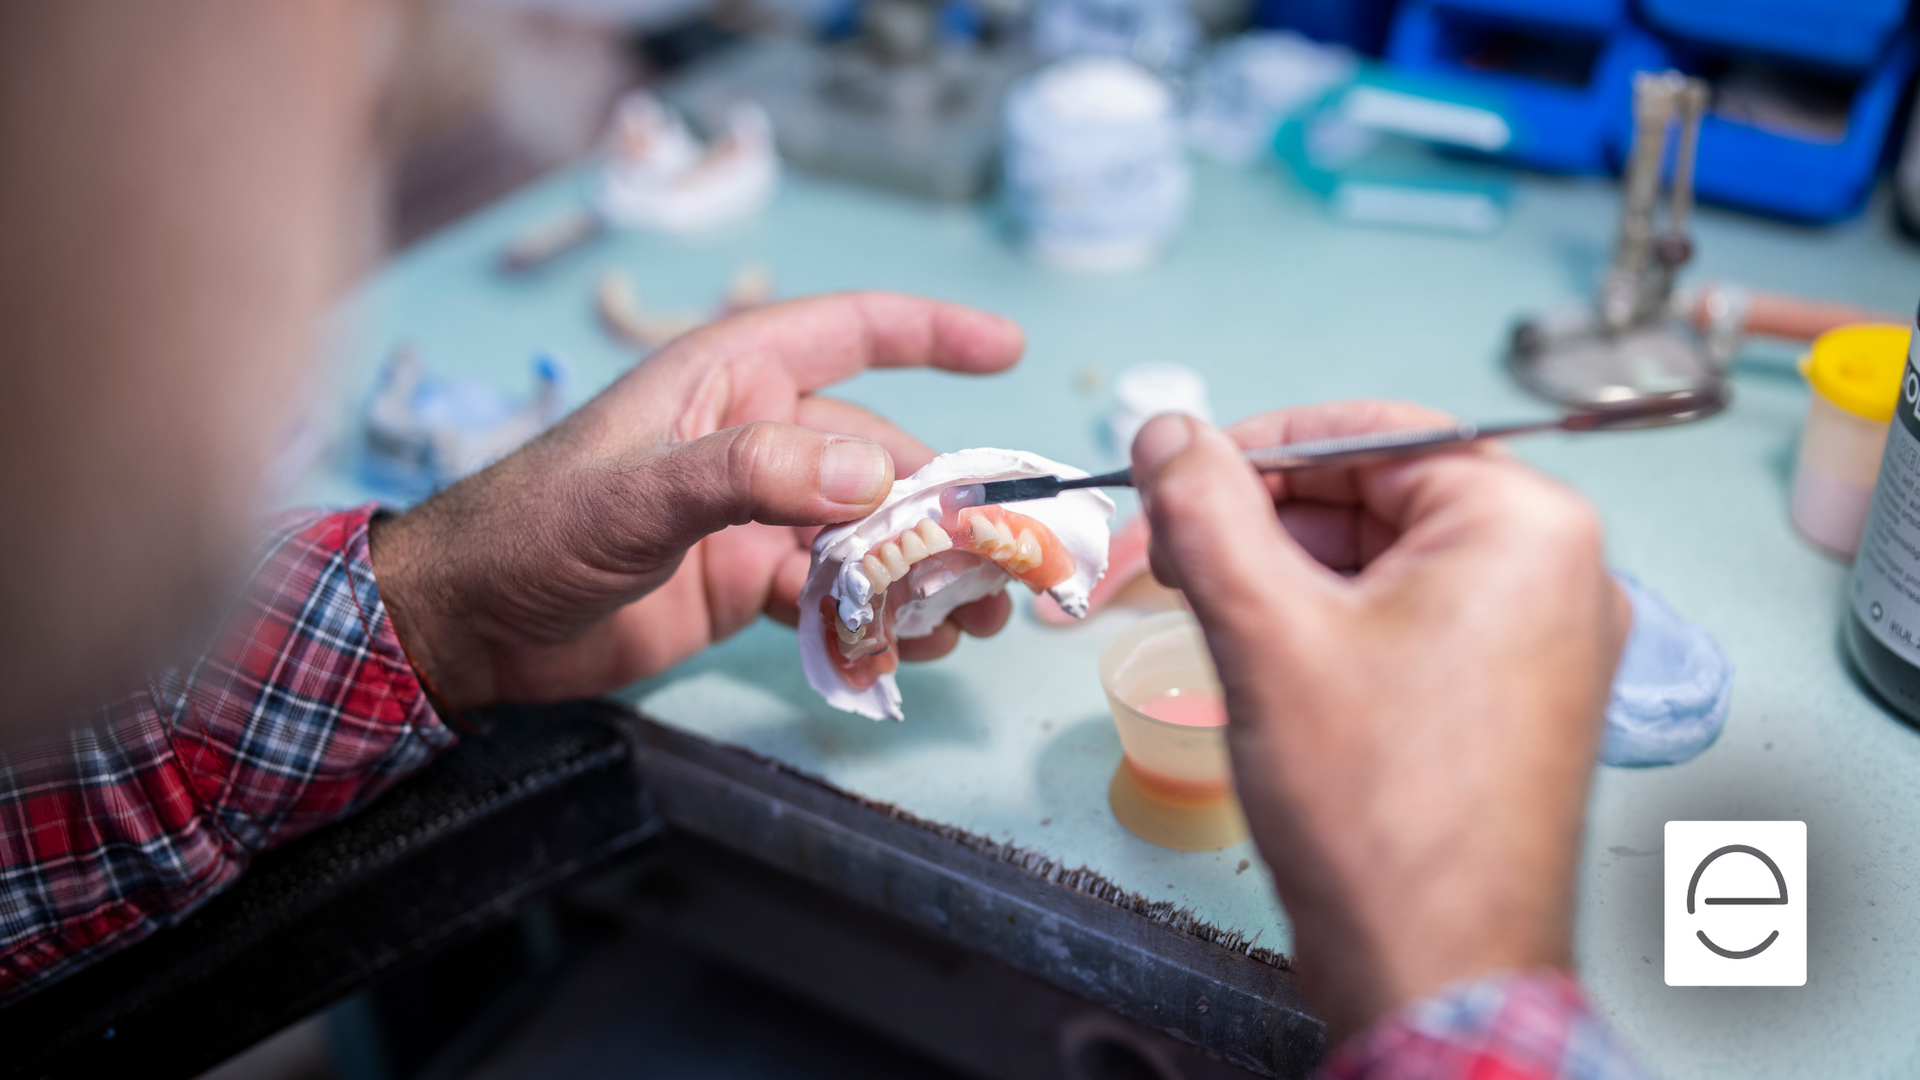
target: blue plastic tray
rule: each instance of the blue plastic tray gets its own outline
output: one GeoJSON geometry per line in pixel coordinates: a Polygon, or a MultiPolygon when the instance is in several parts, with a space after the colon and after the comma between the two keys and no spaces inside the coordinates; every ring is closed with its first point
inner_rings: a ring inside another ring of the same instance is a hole
{"type": "Polygon", "coordinates": [[[1618,6],[1595,0],[1567,4],[1567,13],[1578,18],[1553,28],[1538,18],[1495,17],[1494,10],[1536,8],[1515,0],[1477,0],[1470,8],[1459,0],[1428,0],[1401,8],[1389,40],[1387,59],[1398,70],[1452,81],[1493,96],[1514,129],[1514,140],[1499,158],[1544,170],[1593,174],[1609,169],[1608,135],[1616,120],[1630,116],[1631,81],[1634,71],[1664,66],[1668,55],[1651,36],[1622,17],[1600,30],[1581,20],[1597,20],[1608,7],[1618,16],[1618,6]],[[1524,69],[1488,70],[1475,59],[1509,41],[1515,49],[1535,49],[1543,42],[1574,59],[1574,80],[1531,75],[1524,69]]]}
{"type": "MultiPolygon", "coordinates": [[[[1808,222],[1827,222],[1851,216],[1862,208],[1868,195],[1907,82],[1915,67],[1916,51],[1912,38],[1900,33],[1859,82],[1850,105],[1845,137],[1833,142],[1759,127],[1710,112],[1702,124],[1695,189],[1702,199],[1808,222]]],[[[1623,110],[1615,115],[1609,135],[1609,154],[1616,163],[1623,161],[1632,141],[1631,116],[1623,110]]],[[[1669,52],[1667,64],[1696,74],[1710,73],[1722,56],[1676,49],[1669,52]]]]}
{"type": "Polygon", "coordinates": [[[1651,26],[1692,42],[1727,49],[1754,50],[1859,72],[1873,65],[1885,54],[1890,39],[1898,32],[1906,16],[1907,0],[1641,0],[1641,12],[1651,26]]]}
{"type": "Polygon", "coordinates": [[[1585,30],[1595,33],[1605,33],[1627,19],[1626,0],[1561,0],[1557,2],[1537,0],[1429,0],[1433,5],[1454,13],[1500,19],[1543,26],[1585,30]]]}

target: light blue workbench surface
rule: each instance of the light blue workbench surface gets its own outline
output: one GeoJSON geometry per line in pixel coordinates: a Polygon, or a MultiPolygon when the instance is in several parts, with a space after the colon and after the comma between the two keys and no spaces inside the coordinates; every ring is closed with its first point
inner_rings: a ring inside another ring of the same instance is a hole
{"type": "MultiPolygon", "coordinates": [[[[936,447],[1014,446],[1093,468],[1113,458],[1098,436],[1104,398],[1081,387],[1080,372],[1175,360],[1203,371],[1223,421],[1275,406],[1350,396],[1397,395],[1481,419],[1527,414],[1540,408],[1511,386],[1496,362],[1513,316],[1583,296],[1608,253],[1617,212],[1611,183],[1530,179],[1521,183],[1510,222],[1494,238],[1472,239],[1338,226],[1282,177],[1201,167],[1192,222],[1171,257],[1149,271],[1109,280],[1054,276],[1013,253],[986,212],[935,208],[853,188],[791,178],[771,213],[722,235],[689,242],[634,235],[607,240],[524,282],[495,278],[491,260],[508,235],[577,199],[578,178],[557,175],[409,252],[372,281],[354,303],[329,393],[335,404],[360,401],[382,356],[399,341],[417,343],[430,363],[524,388],[533,351],[556,347],[575,363],[582,398],[632,362],[595,325],[590,288],[603,267],[621,266],[657,310],[704,310],[745,262],[766,264],[784,295],[878,286],[961,300],[1015,317],[1029,333],[1028,357],[1013,374],[980,381],[922,372],[865,375],[843,393],[893,417],[936,447]]],[[[1701,427],[1585,441],[1528,441],[1520,451],[1589,494],[1606,517],[1611,557],[1717,633],[1738,669],[1735,705],[1724,736],[1702,757],[1677,769],[1601,770],[1582,869],[1580,962],[1600,1006],[1659,1070],[1672,1078],[1920,1075],[1920,735],[1868,701],[1844,672],[1835,640],[1844,567],[1800,542],[1786,523],[1786,488],[1805,396],[1786,351],[1754,350],[1739,367],[1732,413],[1701,427]],[[1676,989],[1663,985],[1660,891],[1665,820],[1803,818],[1810,826],[1810,976],[1803,989],[1676,989]]],[[[1250,844],[1204,855],[1161,851],[1120,830],[1103,803],[1118,749],[1093,672],[1098,645],[1119,625],[1110,618],[1062,633],[1018,616],[1006,633],[903,675],[908,722],[881,725],[826,710],[804,685],[790,631],[766,623],[627,695],[658,719],[772,756],[865,797],[1099,871],[1120,884],[1287,951],[1292,941],[1250,844]]],[[[1920,258],[1893,237],[1882,205],[1860,222],[1814,231],[1706,209],[1700,216],[1698,275],[1909,311],[1920,293],[1920,258]]],[[[330,460],[294,494],[334,502],[366,497],[342,465],[330,460]]]]}

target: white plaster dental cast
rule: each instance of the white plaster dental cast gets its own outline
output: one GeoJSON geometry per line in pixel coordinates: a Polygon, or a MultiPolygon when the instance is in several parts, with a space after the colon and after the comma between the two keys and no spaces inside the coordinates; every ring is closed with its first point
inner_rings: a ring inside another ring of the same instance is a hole
{"type": "Polygon", "coordinates": [[[943,509],[940,494],[950,486],[1034,476],[1082,477],[1089,474],[1028,452],[982,448],[940,455],[910,477],[896,482],[882,507],[862,520],[822,531],[815,541],[811,568],[800,602],[798,633],[802,663],[810,684],[831,706],[876,720],[905,718],[895,677],[898,641],[927,636],[958,607],[997,593],[1016,580],[1052,597],[1067,613],[1084,617],[1092,588],[1105,573],[1113,502],[1099,490],[1073,490],[1052,498],[1014,504],[943,509]]]}
{"type": "Polygon", "coordinates": [[[595,196],[596,209],[605,220],[616,225],[675,233],[695,233],[758,214],[774,198],[778,182],[779,164],[766,111],[751,102],[739,102],[728,110],[725,131],[705,146],[693,137],[679,116],[646,91],[633,91],[621,99],[616,111],[595,196]]]}

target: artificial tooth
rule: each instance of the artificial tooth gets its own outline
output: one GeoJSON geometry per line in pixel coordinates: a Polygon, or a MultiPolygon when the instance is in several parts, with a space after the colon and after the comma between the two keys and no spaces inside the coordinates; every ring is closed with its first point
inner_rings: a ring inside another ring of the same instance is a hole
{"type": "Polygon", "coordinates": [[[861,567],[876,594],[885,590],[894,578],[880,559],[873,552],[862,558],[861,567]]]}
{"type": "Polygon", "coordinates": [[[891,580],[899,580],[904,577],[908,570],[908,564],[902,554],[900,546],[890,540],[875,549],[891,580]]]}
{"type": "Polygon", "coordinates": [[[1013,557],[1017,548],[1017,542],[1008,530],[1001,530],[997,535],[993,544],[990,556],[996,562],[1006,562],[1013,557]]]}
{"type": "Polygon", "coordinates": [[[946,532],[932,518],[923,518],[919,524],[918,532],[927,550],[931,554],[950,550],[954,545],[946,532]]]}
{"type": "Polygon", "coordinates": [[[838,638],[844,644],[851,645],[864,638],[867,627],[863,625],[858,629],[851,629],[836,618],[834,624],[838,638]]]}
{"type": "Polygon", "coordinates": [[[971,520],[971,525],[973,544],[977,549],[986,550],[998,537],[998,533],[991,522],[982,515],[974,515],[971,520]]]}
{"type": "Polygon", "coordinates": [[[1030,529],[1023,529],[1020,533],[1016,546],[1016,550],[1011,561],[1021,573],[1038,567],[1044,559],[1039,543],[1030,529]]]}
{"type": "Polygon", "coordinates": [[[908,530],[902,533],[899,540],[899,546],[903,559],[909,564],[916,563],[926,558],[930,553],[926,545],[916,531],[908,530]]]}

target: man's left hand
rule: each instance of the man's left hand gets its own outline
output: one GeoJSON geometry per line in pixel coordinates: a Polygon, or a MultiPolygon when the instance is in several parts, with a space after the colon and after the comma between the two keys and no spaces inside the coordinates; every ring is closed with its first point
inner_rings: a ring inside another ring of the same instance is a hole
{"type": "MultiPolygon", "coordinates": [[[[458,709],[500,700],[555,700],[599,694],[665,669],[766,614],[792,624],[818,527],[863,516],[879,507],[895,477],[919,469],[934,452],[878,415],[813,392],[871,367],[930,366],[973,375],[1009,368],[1023,349],[1022,333],[1008,320],[953,305],[890,294],[864,293],[817,297],[764,308],[697,330],[669,344],[528,446],[375,528],[370,545],[379,586],[401,640],[444,704],[458,709]]],[[[902,643],[903,659],[931,659],[952,650],[960,632],[989,635],[1006,623],[1011,603],[1002,593],[960,609],[929,637],[902,643]]]]}

